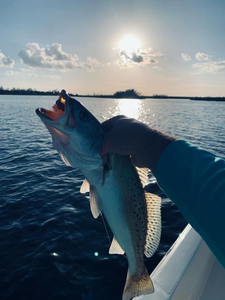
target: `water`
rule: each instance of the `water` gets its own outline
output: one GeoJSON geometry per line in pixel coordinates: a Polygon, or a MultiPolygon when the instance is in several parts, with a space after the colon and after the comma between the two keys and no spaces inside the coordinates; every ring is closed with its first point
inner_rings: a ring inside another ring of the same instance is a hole
{"type": "MultiPolygon", "coordinates": [[[[88,198],[78,192],[84,178],[79,171],[65,166],[52,146],[50,134],[34,112],[37,107],[51,108],[57,98],[50,96],[46,97],[30,96],[0,96],[1,109],[0,114],[0,174],[1,178],[0,197],[0,299],[31,299],[56,300],[61,299],[88,300],[97,300],[101,299],[114,300],[121,299],[127,271],[127,263],[125,258],[120,255],[108,255],[109,243],[101,218],[95,220],[91,215],[88,198]]],[[[176,136],[185,139],[218,155],[224,157],[225,149],[225,103],[199,101],[158,99],[140,100],[129,100],[82,98],[81,100],[94,115],[101,121],[118,114],[125,114],[131,116],[176,136]]],[[[162,196],[162,212],[163,232],[160,246],[153,258],[146,260],[147,269],[151,272],[175,240],[186,224],[179,212],[158,188],[153,177],[150,177],[149,189],[162,196]]]]}

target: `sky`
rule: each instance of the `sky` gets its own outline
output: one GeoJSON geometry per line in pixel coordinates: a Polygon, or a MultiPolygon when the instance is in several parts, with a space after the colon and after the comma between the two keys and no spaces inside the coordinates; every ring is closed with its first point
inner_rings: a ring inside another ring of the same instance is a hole
{"type": "Polygon", "coordinates": [[[118,91],[134,88],[143,95],[163,94],[177,96],[225,96],[225,20],[224,16],[225,0],[129,0],[79,0],[0,0],[0,86],[7,88],[29,88],[46,91],[55,89],[59,90],[64,89],[69,93],[80,94],[112,94],[118,91]]]}

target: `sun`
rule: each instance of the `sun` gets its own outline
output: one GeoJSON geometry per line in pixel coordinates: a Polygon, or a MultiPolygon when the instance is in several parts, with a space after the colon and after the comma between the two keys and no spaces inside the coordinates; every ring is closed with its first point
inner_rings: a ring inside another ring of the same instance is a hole
{"type": "Polygon", "coordinates": [[[137,52],[140,48],[140,43],[138,39],[136,37],[132,36],[126,36],[120,43],[120,49],[121,53],[122,51],[126,52],[127,55],[131,55],[132,53],[137,52]]]}

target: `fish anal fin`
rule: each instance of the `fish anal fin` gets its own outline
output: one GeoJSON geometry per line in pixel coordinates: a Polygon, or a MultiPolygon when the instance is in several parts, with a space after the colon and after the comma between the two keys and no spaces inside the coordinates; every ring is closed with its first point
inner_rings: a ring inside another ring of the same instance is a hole
{"type": "Polygon", "coordinates": [[[121,247],[115,238],[114,236],[109,250],[109,254],[119,254],[123,255],[125,252],[121,247]]]}
{"type": "Polygon", "coordinates": [[[80,189],[80,193],[84,194],[85,193],[89,192],[90,190],[90,186],[88,181],[87,180],[86,178],[82,184],[82,185],[80,189]]]}
{"type": "Polygon", "coordinates": [[[147,185],[148,177],[148,169],[146,168],[142,168],[136,167],[137,172],[139,176],[142,186],[145,187],[146,183],[147,185]]]}
{"type": "Polygon", "coordinates": [[[123,294],[122,300],[129,300],[141,295],[145,295],[150,294],[154,292],[154,287],[151,279],[148,274],[146,267],[144,271],[144,272],[140,278],[136,276],[130,276],[129,274],[129,270],[128,270],[126,282],[123,294]]]}
{"type": "Polygon", "coordinates": [[[98,217],[101,212],[100,204],[101,202],[97,194],[96,188],[95,187],[91,185],[90,188],[90,195],[89,193],[90,201],[90,206],[92,214],[94,218],[98,218],[98,217]]]}
{"type": "Polygon", "coordinates": [[[144,253],[148,258],[152,256],[155,252],[157,249],[159,245],[161,234],[161,198],[156,195],[149,193],[145,191],[145,195],[147,211],[147,225],[146,242],[145,246],[144,253]]]}

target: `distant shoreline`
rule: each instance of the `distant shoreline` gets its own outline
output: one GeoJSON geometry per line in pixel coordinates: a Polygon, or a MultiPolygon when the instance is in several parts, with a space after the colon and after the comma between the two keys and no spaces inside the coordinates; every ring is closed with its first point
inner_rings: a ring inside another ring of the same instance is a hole
{"type": "Polygon", "coordinates": [[[190,100],[201,101],[225,101],[225,97],[190,97],[190,100]]]}
{"type": "MultiPolygon", "coordinates": [[[[75,97],[99,98],[118,99],[170,99],[182,99],[198,101],[218,101],[222,102],[223,100],[225,103],[225,97],[198,97],[178,96],[157,95],[148,96],[140,95],[129,96],[123,95],[124,96],[108,95],[85,95],[73,94],[69,93],[70,96],[75,97]]],[[[32,96],[54,96],[58,97],[59,93],[58,91],[50,91],[46,92],[42,91],[37,91],[17,90],[14,91],[10,90],[0,90],[0,95],[11,95],[32,96]]]]}
{"type": "Polygon", "coordinates": [[[123,99],[162,99],[179,99],[186,100],[205,101],[225,101],[225,97],[197,97],[179,96],[160,96],[156,95],[150,96],[129,97],[116,97],[112,95],[81,95],[75,94],[77,95],[70,94],[71,96],[76,97],[81,97],[100,98],[104,98],[123,99]]]}

